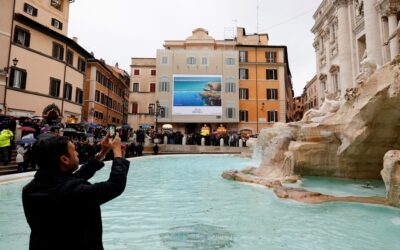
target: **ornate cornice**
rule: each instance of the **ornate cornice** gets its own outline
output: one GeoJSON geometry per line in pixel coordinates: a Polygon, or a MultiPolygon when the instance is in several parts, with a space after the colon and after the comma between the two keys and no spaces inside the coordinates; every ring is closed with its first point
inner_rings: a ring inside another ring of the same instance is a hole
{"type": "Polygon", "coordinates": [[[333,5],[337,8],[343,7],[347,7],[348,3],[349,5],[349,0],[334,0],[333,5]]]}

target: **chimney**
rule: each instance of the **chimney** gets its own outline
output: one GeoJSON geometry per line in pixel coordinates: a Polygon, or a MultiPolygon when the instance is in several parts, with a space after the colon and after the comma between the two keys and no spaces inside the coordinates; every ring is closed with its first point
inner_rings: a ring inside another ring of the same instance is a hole
{"type": "Polygon", "coordinates": [[[72,40],[76,43],[78,43],[78,37],[73,37],[72,40]]]}
{"type": "Polygon", "coordinates": [[[118,68],[119,68],[119,66],[118,62],[116,62],[115,67],[118,68]]]}

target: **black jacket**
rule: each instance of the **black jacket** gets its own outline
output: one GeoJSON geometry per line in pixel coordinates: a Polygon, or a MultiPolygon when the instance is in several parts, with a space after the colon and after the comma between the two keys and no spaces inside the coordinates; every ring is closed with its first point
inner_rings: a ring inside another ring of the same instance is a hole
{"type": "Polygon", "coordinates": [[[120,195],[123,191],[125,187],[130,162],[123,158],[116,158],[113,162],[111,172],[108,180],[103,182],[92,184],[87,181],[94,175],[97,170],[101,169],[105,165],[92,159],[73,174],[67,176],[42,170],[38,170],[33,180],[23,188],[22,197],[25,215],[31,230],[29,249],[33,250],[62,249],[76,250],[103,249],[102,240],[102,226],[100,205],[120,195]]]}

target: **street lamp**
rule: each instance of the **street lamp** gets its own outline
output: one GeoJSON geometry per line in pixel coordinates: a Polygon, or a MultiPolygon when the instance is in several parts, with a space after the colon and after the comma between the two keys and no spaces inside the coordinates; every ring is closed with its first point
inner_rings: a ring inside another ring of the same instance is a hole
{"type": "Polygon", "coordinates": [[[10,78],[11,77],[9,77],[11,73],[10,70],[12,67],[16,67],[18,63],[19,60],[16,58],[15,58],[11,61],[13,62],[13,66],[8,66],[4,68],[4,70],[6,73],[6,80],[5,78],[6,85],[4,91],[4,97],[3,101],[4,109],[4,114],[7,114],[6,102],[6,98],[7,90],[9,84],[8,82],[10,78]]]}
{"type": "Polygon", "coordinates": [[[156,104],[149,104],[149,113],[150,115],[154,115],[155,119],[155,131],[157,134],[157,125],[158,119],[165,111],[165,107],[161,106],[159,101],[157,99],[156,104]]]}

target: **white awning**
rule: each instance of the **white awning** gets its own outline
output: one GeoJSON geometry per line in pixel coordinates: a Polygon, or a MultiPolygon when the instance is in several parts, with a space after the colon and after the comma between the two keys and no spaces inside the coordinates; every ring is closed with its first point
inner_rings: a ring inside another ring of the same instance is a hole
{"type": "Polygon", "coordinates": [[[174,127],[170,124],[164,124],[162,127],[162,129],[171,129],[174,127]]]}

